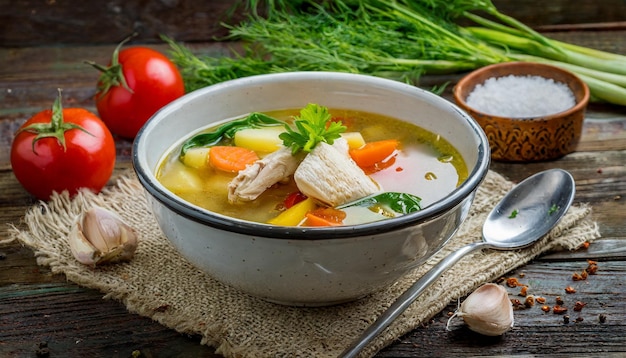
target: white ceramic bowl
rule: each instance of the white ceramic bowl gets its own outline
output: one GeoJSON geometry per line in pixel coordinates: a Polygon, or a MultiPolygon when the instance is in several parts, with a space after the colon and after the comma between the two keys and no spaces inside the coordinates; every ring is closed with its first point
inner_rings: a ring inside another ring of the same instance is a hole
{"type": "Polygon", "coordinates": [[[328,305],[357,299],[390,285],[409,270],[421,264],[448,240],[466,217],[476,190],[488,171],[490,154],[487,139],[477,123],[454,104],[431,93],[400,82],[362,75],[321,72],[298,72],[256,76],[229,81],[195,91],[180,98],[156,113],[140,131],[133,144],[133,165],[140,181],[146,190],[148,201],[163,232],[182,256],[214,278],[251,295],[282,304],[305,306],[328,305]],[[414,123],[447,139],[462,153],[469,169],[469,178],[446,197],[415,213],[396,218],[361,225],[326,228],[278,227],[235,219],[214,213],[191,204],[173,194],[156,180],[155,172],[165,153],[191,134],[215,121],[246,115],[250,112],[303,107],[312,102],[331,108],[353,109],[383,114],[414,123]]]}

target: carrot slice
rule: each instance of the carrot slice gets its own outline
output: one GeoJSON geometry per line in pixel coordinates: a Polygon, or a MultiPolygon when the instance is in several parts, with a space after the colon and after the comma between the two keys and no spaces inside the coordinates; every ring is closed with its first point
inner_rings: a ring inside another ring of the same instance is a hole
{"type": "Polygon", "coordinates": [[[369,168],[383,162],[392,155],[399,145],[398,140],[383,140],[366,143],[363,147],[349,150],[349,154],[359,167],[364,168],[369,168]]]}
{"type": "Polygon", "coordinates": [[[214,168],[228,172],[237,172],[246,168],[246,166],[253,163],[259,159],[258,155],[252,150],[245,148],[233,146],[214,146],[210,148],[209,157],[209,162],[214,168]]]}
{"type": "Polygon", "coordinates": [[[318,208],[307,213],[306,216],[305,226],[315,226],[319,227],[326,226],[335,226],[342,225],[343,221],[346,216],[345,212],[337,209],[331,208],[318,208]]]}

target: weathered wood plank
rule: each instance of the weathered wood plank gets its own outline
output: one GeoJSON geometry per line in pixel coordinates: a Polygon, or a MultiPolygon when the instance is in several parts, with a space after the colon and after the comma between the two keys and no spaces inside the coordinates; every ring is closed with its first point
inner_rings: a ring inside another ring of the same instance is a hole
{"type": "Polygon", "coordinates": [[[85,289],[69,283],[0,286],[0,343],[0,357],[35,357],[42,346],[46,346],[50,356],[97,357],[130,357],[134,351],[141,352],[143,357],[218,357],[211,348],[200,344],[200,338],[177,333],[149,319],[128,312],[123,306],[116,302],[102,299],[102,294],[96,291],[85,289]]]}
{"type": "MultiPolygon", "coordinates": [[[[38,46],[52,44],[97,44],[116,43],[137,31],[139,41],[155,43],[159,41],[159,34],[165,34],[182,41],[206,41],[227,33],[221,22],[233,24],[244,18],[246,12],[240,1],[232,0],[197,1],[191,0],[163,1],[156,0],[135,1],[42,1],[24,0],[18,1],[0,0],[0,46],[38,46]]],[[[537,27],[564,24],[621,22],[626,20],[626,2],[619,0],[603,0],[600,7],[596,0],[579,0],[574,3],[568,0],[555,0],[548,2],[537,0],[494,0],[493,2],[499,10],[531,26],[537,27]]]]}
{"type": "MultiPolygon", "coordinates": [[[[626,264],[622,261],[600,262],[597,275],[590,276],[586,281],[573,282],[571,278],[572,272],[579,272],[586,267],[586,262],[534,262],[513,272],[505,277],[516,277],[522,283],[529,285],[528,292],[535,296],[546,297],[546,304],[552,307],[556,303],[556,296],[561,296],[565,306],[569,307],[568,312],[563,315],[542,312],[541,305],[537,304],[531,308],[515,310],[515,327],[502,337],[487,337],[476,334],[468,329],[457,319],[451,325],[451,331],[446,331],[446,326],[450,313],[456,311],[457,303],[452,303],[432,320],[427,326],[414,331],[379,353],[378,357],[414,357],[416,353],[432,357],[471,356],[538,355],[569,357],[576,356],[602,356],[603,352],[626,352],[626,340],[623,333],[626,329],[626,322],[622,319],[626,313],[626,295],[622,287],[615,287],[615,282],[626,282],[626,264]],[[574,302],[585,299],[585,307],[579,313],[573,310],[574,302]],[[573,294],[566,294],[563,289],[568,285],[574,286],[579,290],[573,294]],[[601,324],[599,316],[605,314],[607,322],[601,324]],[[564,322],[564,315],[569,316],[569,323],[564,322]],[[616,325],[618,329],[613,329],[608,326],[616,325]],[[575,322],[580,316],[583,321],[575,322]],[[552,341],[557,344],[545,344],[552,341]]],[[[508,288],[511,299],[519,298],[519,288],[508,288]]]]}
{"type": "MultiPolygon", "coordinates": [[[[529,284],[533,294],[543,295],[552,300],[571,282],[572,273],[583,269],[588,258],[599,259],[599,274],[577,284],[578,294],[566,297],[569,305],[576,298],[588,301],[581,314],[584,320],[576,323],[577,314],[570,313],[570,324],[563,323],[563,316],[543,313],[538,308],[516,311],[517,327],[501,339],[492,339],[476,335],[456,322],[449,333],[445,329],[448,313],[457,307],[454,301],[426,327],[414,331],[380,353],[379,357],[450,356],[494,356],[519,354],[557,356],[602,356],[626,351],[625,327],[626,317],[626,270],[625,266],[626,232],[624,225],[626,182],[626,107],[591,105],[578,151],[557,161],[521,164],[493,162],[491,167],[516,182],[537,171],[557,166],[571,171],[577,182],[576,202],[587,202],[591,204],[603,238],[584,250],[546,255],[510,274],[529,284]],[[599,323],[599,314],[607,315],[607,323],[599,323]]],[[[102,299],[102,293],[80,287],[36,264],[32,251],[16,243],[0,245],[0,356],[35,356],[40,343],[47,342],[51,355],[128,357],[136,349],[148,357],[217,357],[211,348],[200,345],[200,339],[179,334],[149,320],[127,312],[122,304],[102,299]]],[[[8,154],[12,135],[16,128],[32,114],[51,105],[58,87],[64,87],[64,97],[69,103],[95,110],[93,102],[97,72],[82,62],[87,59],[106,63],[118,38],[99,46],[53,46],[49,43],[37,48],[0,48],[0,62],[10,66],[0,66],[0,239],[7,239],[8,223],[18,225],[25,210],[36,202],[21,187],[11,172],[8,154]]],[[[552,37],[610,51],[626,53],[626,30],[588,33],[579,32],[549,33],[552,37]]],[[[519,1],[501,0],[510,3],[512,15],[531,13],[537,19],[550,14],[553,6],[565,6],[566,0],[557,0],[549,4],[532,0],[519,1]],[[538,4],[536,8],[528,7],[529,2],[538,4]]],[[[130,141],[117,140],[118,163],[112,181],[130,168],[130,141]]],[[[422,84],[425,89],[449,81],[453,84],[461,75],[425,77],[422,84]]],[[[580,0],[574,10],[599,16],[589,3],[598,8],[596,1],[580,0]]],[[[193,44],[194,50],[224,52],[224,44],[193,44]]],[[[6,0],[0,0],[0,46],[6,45],[3,19],[6,0]]],[[[31,9],[45,5],[27,0],[15,3],[18,9],[31,9]]],[[[626,5],[623,1],[605,0],[602,7],[618,2],[612,11],[626,5]]],[[[68,2],[46,2],[45,6],[67,6],[68,2]]],[[[167,46],[154,44],[155,48],[167,52],[167,46]]],[[[107,35],[118,36],[127,29],[121,32],[113,30],[107,35]]],[[[204,29],[197,29],[185,34],[191,36],[204,29]]],[[[626,11],[615,13],[614,17],[625,16],[626,11]]],[[[444,96],[450,99],[450,86],[444,96]]],[[[116,1],[110,1],[108,6],[116,6],[116,1]]],[[[512,298],[519,291],[511,289],[512,298]]],[[[100,5],[85,3],[87,7],[100,5]]]]}

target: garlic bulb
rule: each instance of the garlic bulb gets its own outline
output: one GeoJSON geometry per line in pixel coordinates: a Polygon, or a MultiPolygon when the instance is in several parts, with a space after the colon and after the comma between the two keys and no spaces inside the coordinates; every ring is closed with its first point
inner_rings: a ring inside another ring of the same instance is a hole
{"type": "Polygon", "coordinates": [[[470,329],[478,333],[489,336],[496,336],[501,335],[512,328],[514,324],[514,319],[513,308],[506,289],[499,285],[491,283],[486,283],[477,289],[467,297],[460,307],[450,319],[456,316],[462,317],[470,329]]]}
{"type": "Polygon", "coordinates": [[[133,258],[138,243],[137,236],[133,228],[128,225],[115,213],[106,209],[96,206],[79,216],[73,226],[69,236],[69,245],[72,253],[77,260],[86,265],[95,265],[112,262],[127,261],[133,258]]]}

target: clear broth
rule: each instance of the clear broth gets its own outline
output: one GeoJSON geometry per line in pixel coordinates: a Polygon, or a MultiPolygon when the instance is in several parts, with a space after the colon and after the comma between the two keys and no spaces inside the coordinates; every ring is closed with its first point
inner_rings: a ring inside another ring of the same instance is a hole
{"type": "MultiPolygon", "coordinates": [[[[351,110],[328,109],[334,118],[340,118],[348,128],[348,132],[360,132],[366,142],[388,139],[395,139],[401,142],[400,152],[392,166],[371,175],[386,191],[406,192],[422,198],[422,208],[445,197],[467,178],[468,170],[462,156],[453,145],[441,136],[410,123],[382,115],[351,110]]],[[[197,169],[185,166],[179,159],[180,145],[167,152],[158,169],[157,178],[164,186],[181,198],[195,205],[220,214],[239,219],[263,223],[278,215],[285,197],[298,189],[292,180],[272,186],[253,202],[230,204],[227,198],[227,186],[237,173],[228,173],[210,168],[197,169]]],[[[299,113],[299,109],[266,112],[272,117],[289,122],[299,113]]],[[[218,124],[201,131],[206,132],[214,130],[218,124]]],[[[223,145],[231,144],[227,140],[223,145]]]]}

